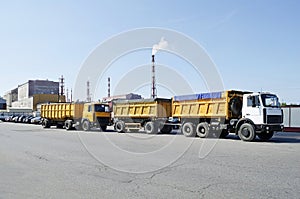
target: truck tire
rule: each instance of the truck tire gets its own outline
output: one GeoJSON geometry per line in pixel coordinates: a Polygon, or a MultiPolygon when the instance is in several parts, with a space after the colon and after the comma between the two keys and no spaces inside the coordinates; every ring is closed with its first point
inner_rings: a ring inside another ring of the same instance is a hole
{"type": "Polygon", "coordinates": [[[196,128],[197,137],[198,136],[201,138],[205,138],[209,137],[209,127],[207,122],[201,122],[203,123],[199,123],[196,128]]]}
{"type": "Polygon", "coordinates": [[[256,136],[256,133],[254,128],[253,125],[252,125],[248,123],[245,123],[241,125],[238,131],[238,136],[239,136],[241,140],[245,141],[249,141],[250,142],[254,140],[256,136]]]}
{"type": "Polygon", "coordinates": [[[265,141],[267,141],[273,137],[274,133],[273,131],[272,131],[268,133],[266,132],[262,132],[256,135],[258,136],[260,140],[265,141]]]}
{"type": "Polygon", "coordinates": [[[116,122],[115,125],[115,130],[119,133],[123,133],[125,130],[125,123],[122,121],[120,120],[116,122]]]}
{"type": "Polygon", "coordinates": [[[107,125],[100,125],[100,131],[103,131],[101,132],[106,131],[107,127],[107,125]]]}
{"type": "Polygon", "coordinates": [[[161,133],[165,134],[169,134],[172,130],[172,126],[166,125],[164,125],[160,130],[161,133]]]}
{"type": "Polygon", "coordinates": [[[44,119],[42,123],[43,128],[50,128],[50,123],[48,119],[44,119]]]}
{"type": "Polygon", "coordinates": [[[151,122],[147,122],[145,125],[145,127],[144,127],[147,134],[154,134],[158,132],[158,128],[156,124],[154,123],[156,122],[149,121],[151,122]]]}
{"type": "Polygon", "coordinates": [[[188,122],[184,123],[181,129],[182,133],[187,137],[195,137],[196,135],[196,131],[193,123],[191,122],[188,122]]]}
{"type": "Polygon", "coordinates": [[[85,131],[89,131],[90,129],[90,122],[88,120],[84,120],[82,123],[82,129],[85,131]]]}
{"type": "Polygon", "coordinates": [[[72,126],[73,124],[71,120],[67,120],[66,122],[65,120],[65,129],[67,130],[71,130],[74,128],[72,126]]]}

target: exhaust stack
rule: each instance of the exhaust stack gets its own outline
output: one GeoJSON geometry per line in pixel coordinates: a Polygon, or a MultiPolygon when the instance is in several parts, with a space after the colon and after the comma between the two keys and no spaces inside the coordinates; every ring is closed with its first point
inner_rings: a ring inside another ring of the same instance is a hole
{"type": "Polygon", "coordinates": [[[108,77],[108,95],[106,96],[110,97],[110,77],[108,77]]]}
{"type": "Polygon", "coordinates": [[[90,89],[90,82],[88,79],[87,84],[87,102],[91,102],[91,98],[90,89]]]}
{"type": "Polygon", "coordinates": [[[152,58],[152,92],[151,96],[153,99],[157,97],[156,83],[155,80],[155,56],[153,53],[152,58]]]}

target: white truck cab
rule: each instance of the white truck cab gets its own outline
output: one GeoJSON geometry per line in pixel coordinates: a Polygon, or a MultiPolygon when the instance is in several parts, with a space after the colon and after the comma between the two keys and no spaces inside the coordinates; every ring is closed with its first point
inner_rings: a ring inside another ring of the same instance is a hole
{"type": "Polygon", "coordinates": [[[243,97],[242,113],[242,117],[238,123],[236,129],[238,134],[241,139],[247,141],[251,141],[255,139],[256,135],[263,140],[269,140],[273,135],[275,131],[283,131],[283,112],[281,108],[280,109],[280,104],[277,96],[274,94],[263,92],[265,93],[254,93],[244,94],[243,97]]]}

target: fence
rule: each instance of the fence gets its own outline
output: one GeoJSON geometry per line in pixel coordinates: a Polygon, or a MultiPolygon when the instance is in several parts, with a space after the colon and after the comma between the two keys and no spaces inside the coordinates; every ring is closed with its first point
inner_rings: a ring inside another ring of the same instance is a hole
{"type": "Polygon", "coordinates": [[[283,109],[284,119],[284,123],[285,131],[296,132],[300,132],[300,106],[283,106],[282,109],[283,109]]]}

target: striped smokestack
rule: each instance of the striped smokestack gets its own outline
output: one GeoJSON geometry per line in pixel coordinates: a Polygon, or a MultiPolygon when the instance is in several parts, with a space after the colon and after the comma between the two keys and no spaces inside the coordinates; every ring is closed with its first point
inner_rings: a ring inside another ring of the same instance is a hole
{"type": "Polygon", "coordinates": [[[152,58],[152,92],[151,96],[153,99],[157,97],[156,83],[155,80],[155,58],[154,60],[155,55],[153,53],[152,58]]]}
{"type": "Polygon", "coordinates": [[[106,96],[110,97],[110,77],[108,77],[108,95],[106,96]]]}

